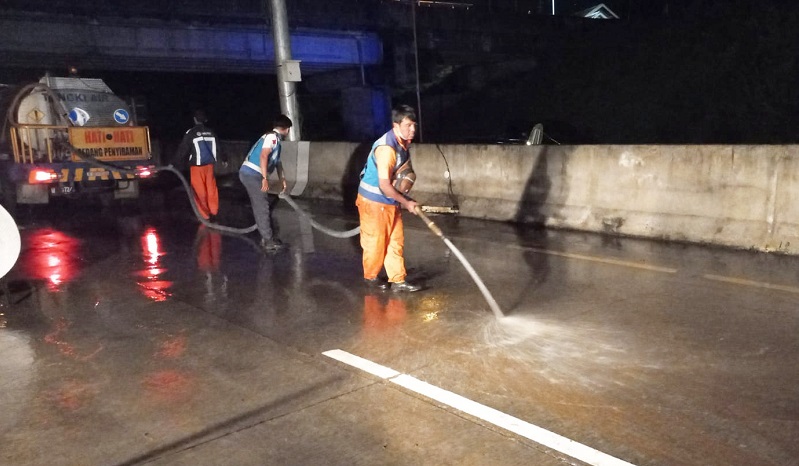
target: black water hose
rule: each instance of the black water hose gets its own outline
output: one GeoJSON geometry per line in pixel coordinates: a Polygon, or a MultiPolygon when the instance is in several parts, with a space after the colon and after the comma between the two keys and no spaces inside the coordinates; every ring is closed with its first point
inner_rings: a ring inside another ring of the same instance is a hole
{"type": "Polygon", "coordinates": [[[230,233],[241,234],[246,234],[252,232],[257,228],[256,223],[246,228],[235,228],[213,223],[202,217],[192,194],[193,190],[188,182],[179,170],[170,165],[153,168],[156,171],[169,171],[176,175],[181,182],[186,192],[190,202],[190,204],[198,220],[207,227],[230,233]]]}
{"type": "Polygon", "coordinates": [[[452,185],[452,174],[449,166],[448,161],[444,153],[439,144],[435,144],[435,145],[441,156],[445,164],[446,168],[447,187],[448,195],[452,204],[452,209],[459,210],[459,204],[457,199],[454,193],[452,185]]]}
{"type": "Polygon", "coordinates": [[[346,231],[341,231],[333,230],[322,225],[315,221],[293,200],[289,194],[280,192],[279,197],[284,200],[301,216],[307,219],[314,228],[330,236],[338,238],[348,238],[360,234],[360,226],[354,228],[346,231]]]}
{"type": "MultiPolygon", "coordinates": [[[[201,216],[193,196],[191,194],[193,190],[188,182],[180,171],[169,165],[170,166],[155,167],[155,171],[168,171],[174,173],[179,179],[183,185],[187,193],[193,210],[198,219],[205,225],[212,228],[227,232],[239,234],[246,234],[253,231],[258,227],[255,224],[246,228],[234,228],[209,222],[201,216]]],[[[315,221],[312,217],[299,206],[288,193],[283,192],[278,194],[279,198],[284,200],[295,210],[297,214],[308,220],[312,227],[323,233],[336,238],[348,238],[360,234],[360,226],[346,231],[337,231],[324,226],[315,221]]]]}

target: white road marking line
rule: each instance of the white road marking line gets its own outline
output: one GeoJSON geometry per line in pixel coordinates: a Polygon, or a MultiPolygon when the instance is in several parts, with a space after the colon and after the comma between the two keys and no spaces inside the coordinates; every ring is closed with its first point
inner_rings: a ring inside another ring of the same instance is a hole
{"type": "MultiPolygon", "coordinates": [[[[564,252],[532,247],[510,244],[508,247],[536,253],[601,263],[642,269],[651,271],[674,274],[679,270],[676,268],[657,266],[645,264],[640,262],[628,261],[564,252]]],[[[729,277],[711,274],[705,274],[703,277],[710,280],[748,286],[799,294],[799,287],[795,287],[786,285],[781,285],[739,278],[729,277]]],[[[458,237],[459,240],[470,241],[480,241],[477,239],[462,237],[458,237]]]]}
{"type": "MultiPolygon", "coordinates": [[[[677,268],[658,266],[646,264],[641,262],[620,260],[602,257],[556,251],[552,250],[514,244],[508,244],[507,247],[537,253],[568,258],[620,266],[635,268],[664,273],[669,273],[673,274],[677,272],[677,268]]],[[[450,239],[454,238],[465,241],[483,241],[477,238],[471,238],[458,236],[450,237],[450,239]]]]}
{"type": "Polygon", "coordinates": [[[766,289],[783,291],[793,293],[799,294],[799,288],[785,285],[777,285],[766,282],[762,282],[739,278],[728,277],[710,274],[705,274],[703,277],[710,280],[747,286],[757,287],[766,289]]]}
{"type": "Polygon", "coordinates": [[[641,269],[664,273],[669,273],[673,274],[677,272],[676,268],[656,266],[638,262],[621,260],[602,257],[562,252],[545,249],[530,247],[512,245],[511,247],[517,248],[537,253],[595,262],[641,269]]]}
{"type": "Polygon", "coordinates": [[[400,375],[397,371],[344,351],[337,349],[324,352],[322,354],[331,358],[362,370],[376,376],[384,379],[388,379],[400,375]]]}
{"type": "Polygon", "coordinates": [[[393,383],[438,402],[526,438],[537,443],[594,466],[633,466],[632,464],[609,455],[567,438],[451,392],[427,383],[406,374],[402,374],[394,370],[341,350],[336,349],[322,353],[327,356],[388,380],[393,383]]]}

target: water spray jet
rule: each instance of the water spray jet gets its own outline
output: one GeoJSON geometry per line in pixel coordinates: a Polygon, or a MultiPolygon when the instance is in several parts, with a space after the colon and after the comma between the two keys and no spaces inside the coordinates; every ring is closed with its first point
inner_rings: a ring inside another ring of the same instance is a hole
{"type": "Polygon", "coordinates": [[[505,317],[503,313],[492,295],[476,272],[460,251],[454,245],[443,233],[443,231],[423,212],[422,208],[417,205],[415,208],[415,212],[436,235],[442,239],[449,248],[460,261],[480,290],[496,318],[500,319],[505,317]]]}

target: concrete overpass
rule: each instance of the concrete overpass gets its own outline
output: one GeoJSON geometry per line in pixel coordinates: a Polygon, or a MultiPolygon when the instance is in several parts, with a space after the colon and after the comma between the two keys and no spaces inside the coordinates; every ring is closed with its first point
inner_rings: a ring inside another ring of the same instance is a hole
{"type": "MultiPolygon", "coordinates": [[[[5,66],[38,67],[63,67],[73,65],[83,69],[98,69],[199,72],[250,73],[275,73],[274,46],[270,28],[253,25],[200,25],[184,22],[134,18],[52,16],[37,14],[0,16],[0,58],[5,66]]],[[[303,73],[367,67],[381,64],[383,57],[381,41],[377,35],[369,32],[296,29],[291,32],[293,58],[302,62],[301,67],[303,73]]]]}
{"type": "MultiPolygon", "coordinates": [[[[100,70],[204,73],[225,74],[276,74],[274,42],[270,26],[250,23],[217,23],[134,17],[78,16],[25,12],[0,14],[0,66],[60,70],[73,66],[82,71],[100,70]]],[[[385,87],[374,88],[367,83],[367,68],[383,64],[383,45],[377,33],[363,31],[293,28],[290,32],[293,60],[299,60],[302,77],[307,91],[340,92],[341,108],[348,109],[341,117],[348,122],[352,138],[370,137],[383,131],[390,107],[389,90],[385,87]]]]}

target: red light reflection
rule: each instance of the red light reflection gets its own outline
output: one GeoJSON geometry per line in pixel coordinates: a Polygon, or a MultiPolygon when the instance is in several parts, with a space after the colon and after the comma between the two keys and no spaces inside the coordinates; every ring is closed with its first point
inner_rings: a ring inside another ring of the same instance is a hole
{"type": "Polygon", "coordinates": [[[159,238],[155,229],[153,228],[148,228],[145,232],[143,238],[143,245],[146,256],[148,256],[147,260],[150,264],[155,265],[158,263],[158,259],[161,254],[159,250],[159,238]]]}
{"type": "Polygon", "coordinates": [[[167,290],[172,286],[172,282],[160,279],[159,276],[164,273],[167,269],[161,266],[160,259],[165,253],[161,251],[161,240],[155,228],[150,227],[144,231],[141,241],[146,269],[135,273],[142,279],[139,282],[142,292],[147,298],[157,302],[166,301],[171,295],[167,290]]]}
{"type": "Polygon", "coordinates": [[[175,359],[181,357],[186,351],[188,344],[188,340],[186,336],[181,334],[176,336],[171,336],[159,344],[159,349],[156,354],[157,358],[170,359],[175,359]]]}
{"type": "Polygon", "coordinates": [[[87,383],[75,380],[67,380],[62,383],[55,389],[44,393],[45,397],[59,408],[66,411],[77,411],[86,405],[96,394],[96,388],[87,383]]]}
{"type": "Polygon", "coordinates": [[[77,276],[79,260],[79,241],[59,231],[51,229],[42,229],[30,232],[26,239],[28,246],[20,260],[20,267],[29,278],[47,281],[50,291],[59,291],[61,286],[73,280],[77,276]]]}
{"type": "Polygon", "coordinates": [[[194,384],[194,379],[190,374],[177,370],[168,369],[149,373],[144,377],[143,384],[147,394],[155,401],[171,403],[188,399],[192,392],[194,384]]]}

